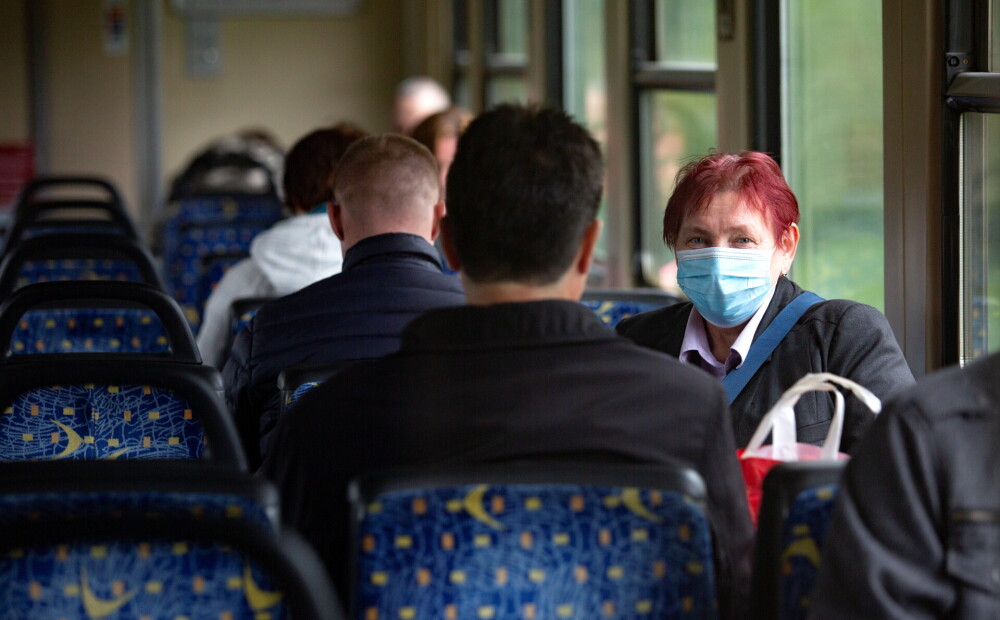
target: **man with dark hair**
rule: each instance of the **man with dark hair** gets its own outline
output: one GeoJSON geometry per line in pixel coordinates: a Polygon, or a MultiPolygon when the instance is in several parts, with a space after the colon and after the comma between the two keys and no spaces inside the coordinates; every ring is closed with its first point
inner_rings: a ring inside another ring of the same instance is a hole
{"type": "Polygon", "coordinates": [[[343,260],[341,245],[331,229],[326,213],[328,203],[332,198],[332,182],[339,160],[351,144],[367,134],[351,123],[341,123],[333,127],[314,130],[297,142],[286,156],[283,183],[285,203],[292,215],[254,238],[250,248],[250,257],[241,261],[228,270],[208,299],[197,341],[203,360],[206,364],[222,368],[228,354],[231,306],[236,299],[251,297],[277,297],[289,294],[340,271],[343,260]]]}
{"type": "Polygon", "coordinates": [[[722,611],[728,616],[740,611],[748,580],[752,531],[724,394],[714,378],[667,356],[638,347],[615,335],[579,301],[601,228],[597,217],[603,173],[599,147],[586,131],[558,110],[502,106],[475,119],[461,139],[448,179],[449,210],[441,228],[445,252],[464,282],[468,306],[430,311],[406,326],[400,352],[363,367],[351,368],[309,394],[279,422],[263,472],[281,488],[283,515],[316,546],[343,594],[347,594],[347,513],[344,488],[351,478],[374,469],[436,464],[455,467],[478,462],[545,462],[680,464],[696,469],[707,482],[709,511],[720,559],[717,571],[722,611]]]}
{"type": "Polygon", "coordinates": [[[443,273],[439,256],[433,245],[444,210],[436,161],[427,149],[403,135],[385,134],[363,138],[347,149],[337,168],[332,202],[328,210],[334,234],[339,238],[344,252],[343,271],[263,307],[238,338],[223,372],[227,400],[252,463],[258,463],[266,451],[267,440],[279,413],[279,393],[276,383],[279,372],[295,364],[376,358],[398,350],[401,330],[413,318],[428,309],[461,304],[464,300],[459,279],[443,273]]]}

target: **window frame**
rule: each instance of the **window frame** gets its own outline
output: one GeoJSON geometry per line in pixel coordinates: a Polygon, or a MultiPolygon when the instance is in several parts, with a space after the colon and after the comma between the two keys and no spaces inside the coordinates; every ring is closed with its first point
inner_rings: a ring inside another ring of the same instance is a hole
{"type": "MultiPolygon", "coordinates": [[[[629,0],[630,89],[631,125],[630,137],[634,164],[630,172],[633,184],[636,189],[633,193],[632,243],[632,278],[639,286],[656,287],[647,277],[643,267],[643,203],[645,192],[643,173],[647,166],[644,156],[645,143],[642,139],[647,116],[643,109],[643,97],[647,92],[660,90],[693,93],[717,93],[718,62],[713,70],[685,66],[657,60],[656,29],[657,25],[655,0],[629,0]]],[[[716,37],[717,23],[713,29],[713,41],[716,37]]],[[[718,141],[718,126],[716,130],[718,141]]]]}
{"type": "Polygon", "coordinates": [[[943,0],[942,17],[944,26],[942,76],[944,95],[942,99],[941,236],[942,251],[941,260],[941,365],[964,364],[972,360],[966,358],[963,318],[965,314],[962,230],[962,115],[968,112],[1000,115],[1000,71],[990,71],[990,0],[943,0]]]}

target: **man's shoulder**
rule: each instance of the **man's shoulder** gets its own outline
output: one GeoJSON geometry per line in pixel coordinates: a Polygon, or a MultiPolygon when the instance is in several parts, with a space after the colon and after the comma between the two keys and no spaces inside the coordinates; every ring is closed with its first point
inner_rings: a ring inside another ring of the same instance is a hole
{"type": "Polygon", "coordinates": [[[971,364],[967,368],[953,367],[935,373],[897,395],[893,402],[896,408],[917,411],[931,425],[949,420],[957,416],[980,418],[1000,418],[1000,386],[997,386],[996,377],[1000,375],[1000,354],[995,354],[987,358],[971,364]]]}
{"type": "Polygon", "coordinates": [[[604,356],[608,363],[619,367],[631,374],[633,381],[647,384],[654,390],[710,393],[722,391],[721,384],[715,377],[695,366],[681,361],[674,356],[637,344],[628,339],[618,338],[604,356]]]}

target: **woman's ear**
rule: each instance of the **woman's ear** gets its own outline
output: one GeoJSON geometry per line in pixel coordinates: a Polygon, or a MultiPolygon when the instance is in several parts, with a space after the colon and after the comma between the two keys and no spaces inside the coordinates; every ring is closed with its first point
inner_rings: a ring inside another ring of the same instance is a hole
{"type": "Polygon", "coordinates": [[[783,272],[787,274],[792,264],[797,250],[797,246],[800,238],[800,232],[796,224],[792,223],[782,234],[778,242],[777,247],[784,255],[785,261],[783,268],[783,272]]]}

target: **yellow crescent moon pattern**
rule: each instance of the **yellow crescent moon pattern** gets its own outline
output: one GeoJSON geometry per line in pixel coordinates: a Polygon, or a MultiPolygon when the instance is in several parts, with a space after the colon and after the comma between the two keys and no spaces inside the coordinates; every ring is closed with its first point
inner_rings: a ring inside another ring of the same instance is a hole
{"type": "Polygon", "coordinates": [[[494,529],[500,530],[504,529],[503,525],[486,513],[483,504],[483,498],[487,489],[487,485],[478,485],[471,490],[463,500],[463,507],[473,518],[485,524],[494,529]]]}
{"type": "Polygon", "coordinates": [[[814,566],[818,567],[820,563],[820,552],[815,542],[812,538],[801,538],[788,546],[784,551],[782,555],[782,561],[786,561],[794,556],[803,557],[810,561],[814,566]]]}
{"type": "Polygon", "coordinates": [[[604,323],[610,324],[611,320],[610,314],[613,312],[615,306],[614,302],[604,301],[594,312],[599,316],[604,323]]]}
{"type": "Polygon", "coordinates": [[[260,589],[254,581],[252,575],[250,567],[248,563],[244,563],[244,569],[243,573],[244,583],[244,590],[245,596],[249,605],[254,612],[259,612],[273,606],[279,602],[283,596],[281,592],[275,591],[271,592],[260,589]]]}
{"type": "Polygon", "coordinates": [[[59,421],[53,420],[53,422],[66,433],[68,439],[68,443],[65,449],[53,458],[57,460],[66,458],[73,453],[83,445],[83,441],[80,435],[72,429],[59,421]]]}
{"type": "Polygon", "coordinates": [[[642,504],[638,488],[623,488],[621,498],[623,505],[630,511],[636,515],[654,523],[658,523],[663,522],[661,518],[650,511],[642,504]]]}
{"type": "Polygon", "coordinates": [[[103,618],[115,612],[127,603],[135,594],[135,590],[127,593],[119,597],[107,600],[101,599],[94,594],[89,585],[85,566],[81,568],[81,581],[82,601],[85,612],[88,618],[95,619],[103,618]]]}

